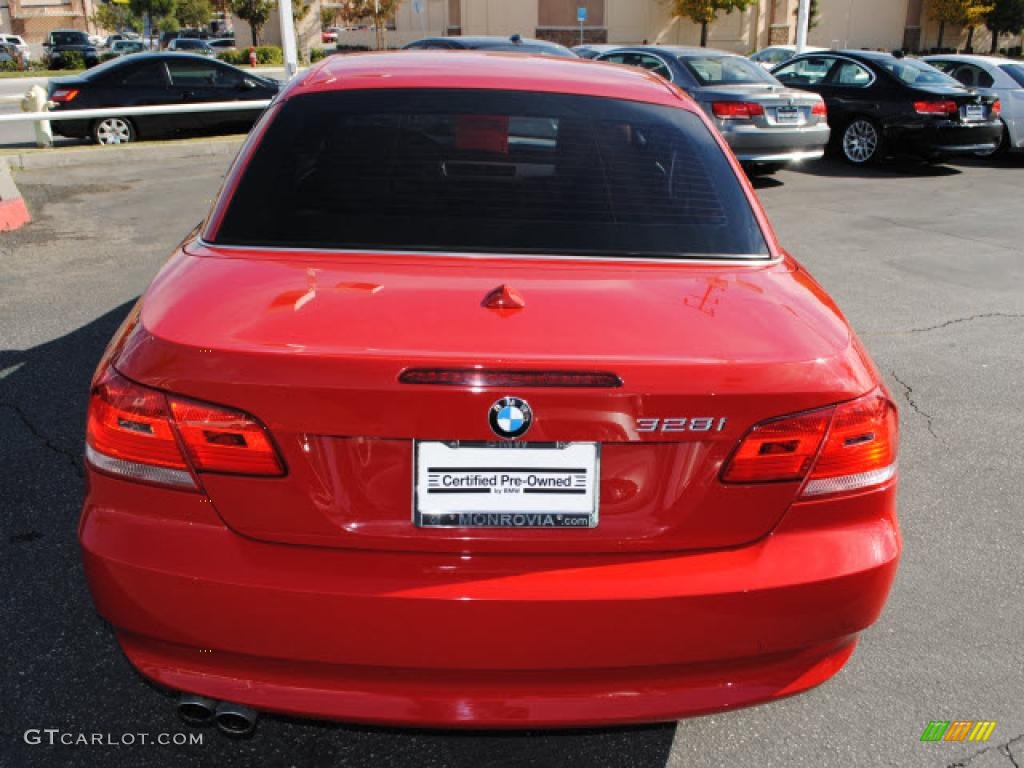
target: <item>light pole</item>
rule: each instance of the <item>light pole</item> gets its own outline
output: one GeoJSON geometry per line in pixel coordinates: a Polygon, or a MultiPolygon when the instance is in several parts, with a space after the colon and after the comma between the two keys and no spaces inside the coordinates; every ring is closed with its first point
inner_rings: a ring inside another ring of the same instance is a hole
{"type": "Polygon", "coordinates": [[[807,38],[809,25],[810,7],[810,0],[799,0],[796,36],[796,53],[799,54],[805,50],[807,43],[807,38]]]}
{"type": "Polygon", "coordinates": [[[279,0],[279,24],[281,35],[286,78],[290,79],[297,73],[297,49],[291,0],[279,0]]]}

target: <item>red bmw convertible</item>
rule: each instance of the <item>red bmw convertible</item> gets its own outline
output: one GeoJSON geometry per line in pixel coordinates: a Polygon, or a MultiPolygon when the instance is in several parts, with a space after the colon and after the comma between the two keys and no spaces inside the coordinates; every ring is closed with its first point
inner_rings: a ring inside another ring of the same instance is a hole
{"type": "Polygon", "coordinates": [[[670,83],[634,68],[501,54],[406,52],[330,57],[284,90],[251,132],[209,216],[175,251],[108,347],[93,381],[85,444],[89,486],[79,527],[85,569],[97,608],[140,673],[181,696],[178,710],[187,720],[245,734],[261,711],[384,724],[486,727],[576,726],[666,720],[793,695],[835,675],[884,606],[901,554],[896,515],[897,411],[872,362],[829,296],[781,246],[729,149],[697,107],[670,83]]]}

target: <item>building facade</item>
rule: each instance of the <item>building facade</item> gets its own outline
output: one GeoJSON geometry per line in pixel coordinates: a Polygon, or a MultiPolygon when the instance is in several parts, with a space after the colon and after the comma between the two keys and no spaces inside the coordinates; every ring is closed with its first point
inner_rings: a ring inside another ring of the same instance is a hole
{"type": "Polygon", "coordinates": [[[20,35],[28,41],[38,43],[45,39],[49,32],[56,29],[76,29],[84,31],[91,31],[89,19],[93,12],[93,0],[3,0],[4,7],[0,12],[0,30],[20,35]]]}

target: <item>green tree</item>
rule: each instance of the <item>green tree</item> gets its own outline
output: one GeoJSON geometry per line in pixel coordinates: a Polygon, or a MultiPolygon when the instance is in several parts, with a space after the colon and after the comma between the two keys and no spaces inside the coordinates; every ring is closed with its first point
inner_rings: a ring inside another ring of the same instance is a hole
{"type": "Polygon", "coordinates": [[[996,53],[998,49],[998,39],[1000,34],[1021,34],[1024,30],[1024,0],[991,0],[993,7],[985,16],[985,24],[992,33],[991,53],[996,53]]]}
{"type": "Polygon", "coordinates": [[[337,9],[333,7],[320,7],[320,16],[321,26],[325,28],[329,26],[333,26],[336,24],[337,16],[337,9]]]}
{"type": "Polygon", "coordinates": [[[99,29],[120,32],[127,30],[138,32],[142,30],[142,21],[137,15],[133,13],[130,6],[120,3],[100,3],[91,18],[92,23],[99,29]]]}
{"type": "Polygon", "coordinates": [[[401,4],[401,0],[345,0],[340,10],[339,16],[348,24],[354,24],[366,19],[370,19],[376,34],[376,47],[380,49],[384,48],[385,40],[385,31],[388,22],[394,15],[401,4]]]}
{"type": "Polygon", "coordinates": [[[251,29],[253,44],[257,46],[261,44],[261,37],[263,28],[269,19],[270,15],[277,6],[276,0],[231,0],[231,10],[237,16],[248,23],[251,29]]]}
{"type": "Polygon", "coordinates": [[[931,0],[929,11],[930,18],[939,23],[937,46],[940,50],[943,46],[945,30],[947,24],[966,26],[968,30],[968,46],[972,44],[974,27],[978,25],[993,9],[992,5],[984,0],[931,0]]]}
{"type": "Polygon", "coordinates": [[[728,14],[735,10],[744,11],[753,4],[756,0],[668,0],[673,15],[677,17],[685,17],[701,26],[701,47],[706,47],[708,27],[715,19],[720,11],[724,11],[728,14]]]}
{"type": "Polygon", "coordinates": [[[175,11],[175,17],[182,27],[194,29],[202,28],[208,24],[212,16],[213,10],[209,0],[177,0],[175,11]]]}

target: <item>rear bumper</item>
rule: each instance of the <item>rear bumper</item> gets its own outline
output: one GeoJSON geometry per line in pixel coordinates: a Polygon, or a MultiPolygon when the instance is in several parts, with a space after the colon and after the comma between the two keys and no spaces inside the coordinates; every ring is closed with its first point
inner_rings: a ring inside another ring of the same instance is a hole
{"type": "Polygon", "coordinates": [[[657,721],[760,702],[799,692],[832,676],[852,653],[857,633],[878,618],[894,576],[900,549],[892,487],[840,501],[797,504],[774,533],[751,547],[706,553],[618,556],[542,555],[458,555],[331,550],[260,543],[246,539],[221,526],[195,495],[146,488],[90,473],[92,484],[80,531],[86,574],[99,612],[114,625],[126,655],[144,675],[165,686],[290,714],[389,724],[486,727],[564,726],[657,721]],[[180,498],[183,511],[175,520],[156,515],[169,497],[180,498]],[[116,507],[103,498],[113,485],[127,489],[116,507]]]}
{"type": "Polygon", "coordinates": [[[958,154],[968,154],[995,148],[1001,140],[1003,125],[998,121],[973,125],[947,121],[933,124],[891,126],[885,129],[885,138],[894,152],[926,156],[958,154]]]}
{"type": "Polygon", "coordinates": [[[812,126],[798,127],[781,127],[765,128],[754,125],[720,120],[716,122],[729,145],[740,162],[791,162],[822,157],[830,136],[830,127],[824,122],[812,126]]]}

